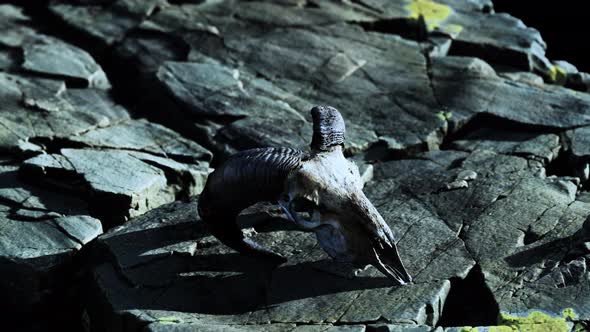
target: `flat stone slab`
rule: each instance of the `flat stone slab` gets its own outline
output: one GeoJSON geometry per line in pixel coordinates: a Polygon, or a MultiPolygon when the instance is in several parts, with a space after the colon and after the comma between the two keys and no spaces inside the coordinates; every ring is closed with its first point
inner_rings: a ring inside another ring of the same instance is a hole
{"type": "Polygon", "coordinates": [[[165,127],[148,121],[144,119],[133,121],[128,121],[114,125],[89,131],[82,134],[69,137],[69,141],[82,144],[88,147],[106,149],[116,149],[141,152],[186,163],[193,163],[198,164],[209,160],[213,157],[210,152],[198,144],[181,136],[177,133],[165,127]]]}
{"type": "Polygon", "coordinates": [[[72,268],[72,259],[79,250],[102,233],[102,226],[99,220],[88,215],[85,202],[71,196],[29,185],[19,179],[17,166],[0,166],[0,177],[2,185],[0,191],[0,270],[4,276],[0,282],[0,288],[5,295],[6,305],[13,308],[16,312],[32,310],[32,306],[37,305],[52,295],[54,284],[59,284],[64,277],[60,272],[72,268]]]}
{"type": "Polygon", "coordinates": [[[389,182],[383,181],[369,184],[368,193],[398,236],[400,252],[410,273],[415,276],[415,284],[402,287],[391,287],[390,282],[372,267],[351,280],[335,272],[339,267],[318,248],[314,234],[297,231],[287,231],[289,224],[285,219],[261,219],[253,235],[259,243],[283,254],[289,258],[287,263],[273,270],[259,261],[238,254],[216,241],[204,228],[196,212],[196,202],[177,202],[157,208],[110,231],[98,240],[106,256],[113,258],[94,270],[94,282],[97,289],[96,300],[108,303],[112,310],[95,312],[92,320],[105,322],[105,327],[112,329],[120,328],[122,316],[131,315],[133,324],[149,323],[160,329],[161,321],[171,320],[179,330],[200,324],[254,324],[263,328],[267,324],[329,324],[364,325],[368,322],[384,321],[411,324],[427,324],[433,327],[439,318],[450,287],[449,278],[465,277],[474,264],[462,242],[437,216],[430,214],[417,203],[403,196],[391,197],[389,182]],[[429,241],[420,234],[431,234],[437,240],[429,241]],[[422,212],[409,214],[415,210],[422,212]]]}
{"type": "Polygon", "coordinates": [[[26,78],[12,74],[0,73],[0,100],[3,104],[6,111],[0,114],[0,150],[12,153],[34,152],[42,149],[34,143],[35,139],[48,140],[63,138],[83,133],[99,127],[106,127],[115,123],[129,120],[129,113],[119,105],[115,104],[105,91],[93,89],[67,89],[63,81],[38,78],[26,78]]]}
{"type": "Polygon", "coordinates": [[[438,101],[447,107],[448,119],[454,127],[460,127],[461,124],[478,115],[490,115],[494,117],[538,128],[550,128],[565,129],[586,125],[590,120],[590,95],[577,92],[557,86],[547,85],[542,87],[500,78],[488,64],[476,58],[454,57],[433,58],[432,73],[433,88],[438,101]]]}
{"type": "Polygon", "coordinates": [[[241,324],[365,324],[384,320],[393,323],[436,325],[450,289],[449,278],[464,278],[476,263],[482,268],[485,286],[490,289],[503,317],[524,315],[531,310],[539,310],[555,317],[571,312],[573,316],[562,320],[567,323],[589,319],[585,243],[588,239],[584,222],[590,215],[588,203],[576,200],[577,186],[566,178],[546,177],[541,162],[482,150],[470,153],[454,151],[428,152],[419,158],[381,163],[375,169],[375,180],[366,185],[366,192],[397,236],[400,254],[415,281],[413,285],[391,288],[379,273],[371,269],[350,280],[334,273],[333,265],[317,247],[315,240],[310,233],[281,230],[282,219],[264,220],[253,234],[257,241],[289,257],[289,262],[271,272],[255,260],[238,255],[209,236],[196,215],[196,202],[176,203],[158,208],[102,236],[100,242],[110,260],[95,270],[94,275],[100,301],[105,301],[113,308],[99,317],[111,328],[117,328],[123,316],[130,315],[134,324],[161,324],[169,319],[179,330],[200,324],[226,325],[241,324]],[[468,187],[448,190],[445,183],[464,177],[468,187]]]}
{"type": "Polygon", "coordinates": [[[40,182],[57,184],[70,191],[86,195],[93,211],[103,216],[106,222],[112,225],[141,214],[162,204],[174,201],[177,194],[192,195],[201,191],[208,173],[207,164],[187,165],[146,153],[133,151],[81,149],[61,149],[59,154],[44,154],[26,160],[21,167],[23,173],[40,182]]]}
{"type": "Polygon", "coordinates": [[[486,127],[469,132],[466,136],[450,142],[450,148],[457,150],[467,151],[471,152],[477,150],[491,150],[498,153],[521,156],[527,158],[539,160],[546,165],[558,157],[562,145],[559,136],[555,134],[544,134],[524,132],[520,132],[513,130],[504,130],[497,128],[484,128],[486,127]]]}
{"type": "Polygon", "coordinates": [[[54,38],[41,37],[27,39],[23,45],[24,59],[23,68],[37,73],[79,80],[84,81],[88,87],[93,87],[106,89],[110,88],[110,84],[103,70],[87,52],[54,38]]]}
{"type": "Polygon", "coordinates": [[[547,177],[538,161],[525,159],[521,157],[501,155],[490,151],[476,150],[468,156],[447,151],[427,153],[420,158],[383,163],[375,166],[375,179],[390,179],[392,186],[410,195],[455,230],[465,245],[470,257],[480,265],[485,279],[485,283],[492,293],[501,313],[507,315],[524,315],[531,310],[539,310],[553,317],[561,317],[564,311],[574,315],[567,321],[588,320],[590,313],[587,262],[589,253],[585,243],[589,240],[585,222],[590,216],[590,207],[587,202],[577,199],[577,186],[569,178],[547,177]],[[467,181],[468,185],[462,188],[450,190],[443,185],[467,170],[477,173],[477,178],[467,181]],[[454,161],[437,162],[436,156],[447,153],[456,156],[454,161]]]}

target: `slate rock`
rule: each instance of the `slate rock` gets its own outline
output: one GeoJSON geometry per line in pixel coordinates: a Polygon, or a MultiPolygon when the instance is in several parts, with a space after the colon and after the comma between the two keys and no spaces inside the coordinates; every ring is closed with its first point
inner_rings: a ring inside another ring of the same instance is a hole
{"type": "Polygon", "coordinates": [[[44,294],[51,293],[53,287],[60,278],[58,271],[69,264],[75,252],[102,232],[101,224],[98,220],[87,216],[60,217],[54,220],[34,222],[28,222],[10,219],[3,211],[0,222],[3,231],[0,249],[1,270],[7,277],[3,278],[1,287],[6,295],[8,303],[14,311],[31,310],[31,305],[36,305],[43,301],[44,294]]]}
{"type": "MultiPolygon", "coordinates": [[[[239,76],[239,80],[230,75],[232,71],[231,66],[221,65],[207,56],[202,56],[197,64],[164,64],[158,75],[159,79],[178,101],[192,113],[199,112],[204,115],[202,99],[210,103],[209,112],[215,109],[218,115],[247,116],[242,120],[235,121],[219,130],[221,141],[249,143],[237,149],[277,143],[268,142],[269,138],[275,140],[279,133],[274,129],[280,122],[292,128],[281,128],[281,139],[295,146],[307,145],[308,137],[301,138],[301,131],[308,133],[310,129],[302,119],[309,119],[308,109],[312,106],[311,100],[321,103],[331,103],[340,109],[348,120],[349,146],[352,152],[366,149],[370,143],[378,141],[377,133],[383,137],[382,141],[389,145],[391,149],[398,150],[410,146],[435,146],[440,143],[441,128],[443,124],[432,110],[436,105],[428,86],[425,64],[417,44],[376,34],[368,35],[370,48],[352,38],[343,40],[342,35],[357,36],[362,39],[367,37],[361,29],[349,26],[325,27],[321,35],[294,29],[278,30],[262,39],[251,37],[229,35],[225,37],[233,57],[247,59],[248,70],[233,71],[239,76]],[[213,77],[226,77],[227,83],[222,83],[233,89],[226,88],[211,97],[202,95],[206,92],[190,86],[199,84],[199,75],[209,75],[213,77]],[[397,104],[383,95],[391,87],[401,87],[407,90],[408,96],[399,91],[397,104]],[[403,109],[404,101],[409,100],[412,89],[421,92],[421,103],[412,103],[403,109]],[[304,50],[316,48],[316,44],[326,45],[330,48],[320,54],[304,54],[304,50]],[[169,75],[177,67],[176,71],[186,76],[193,72],[191,80],[180,80],[169,75]],[[400,115],[394,120],[384,116],[390,106],[400,115]],[[396,82],[394,72],[405,71],[404,83],[396,82]],[[307,89],[305,81],[322,82],[317,89],[307,89]],[[404,65],[398,62],[388,62],[387,58],[412,59],[404,65]],[[360,98],[365,99],[363,113],[356,110],[360,98]],[[295,49],[286,41],[292,39],[297,40],[299,47],[295,49]],[[252,71],[261,73],[264,78],[251,79],[252,71]],[[372,123],[371,117],[380,117],[386,121],[372,123]],[[271,59],[282,58],[283,64],[272,63],[271,59]],[[262,119],[278,119],[267,125],[262,119]],[[407,131],[409,127],[424,128],[417,131],[407,131]],[[271,80],[281,72],[278,83],[271,80]],[[299,56],[287,55],[288,52],[300,52],[299,56]],[[386,51],[376,45],[389,45],[386,51]],[[294,120],[278,122],[280,117],[294,120]],[[296,63],[303,58],[308,59],[306,63],[296,63]],[[386,75],[385,70],[390,71],[392,75],[386,75]],[[338,48],[331,45],[343,44],[338,48]],[[247,129],[258,128],[256,132],[247,129]],[[352,99],[358,100],[353,106],[352,99]],[[354,125],[363,122],[364,126],[354,125]]],[[[154,21],[167,13],[163,12],[154,17],[154,21]]]]}
{"type": "Polygon", "coordinates": [[[472,152],[478,149],[483,150],[490,150],[499,153],[516,155],[535,159],[547,164],[554,160],[558,155],[561,148],[560,140],[558,136],[554,134],[549,134],[529,133],[520,131],[509,130],[505,130],[498,128],[479,128],[470,132],[460,139],[455,140],[450,143],[449,147],[453,149],[472,152]]]}
{"type": "Polygon", "coordinates": [[[64,275],[73,269],[72,261],[77,252],[102,233],[102,226],[99,220],[86,214],[85,203],[71,196],[27,185],[18,178],[16,166],[0,166],[0,177],[2,181],[0,192],[0,269],[4,276],[0,282],[0,288],[5,296],[4,306],[11,312],[31,312],[35,306],[42,304],[50,296],[55,296],[55,289],[74,277],[71,275],[64,275]],[[37,218],[31,218],[32,214],[37,218]]]}
{"type": "MultiPolygon", "coordinates": [[[[223,14],[229,10],[230,2],[202,5],[168,6],[143,21],[139,30],[129,34],[118,49],[127,62],[148,79],[147,73],[158,73],[153,83],[145,85],[157,94],[164,87],[177,105],[171,104],[175,120],[167,125],[196,133],[187,123],[193,122],[199,129],[199,140],[208,140],[218,153],[225,156],[238,150],[265,145],[287,145],[302,148],[307,142],[308,123],[291,118],[294,110],[308,120],[308,110],[314,103],[332,104],[343,112],[348,124],[348,151],[355,153],[376,145],[384,147],[388,154],[438,148],[447,130],[457,130],[477,115],[484,113],[533,126],[568,128],[585,123],[588,99],[563,90],[517,83],[499,78],[490,66],[478,60],[451,57],[429,60],[424,58],[422,44],[342,23],[352,20],[363,24],[393,18],[415,21],[412,3],[371,1],[361,10],[357,4],[319,4],[317,8],[304,8],[292,5],[260,2],[235,3],[239,16],[231,18],[223,14]],[[492,94],[481,94],[476,91],[491,91],[512,97],[492,101],[496,107],[488,108],[492,94]],[[281,132],[273,130],[280,122],[263,120],[277,116],[289,118],[281,132]],[[462,82],[478,90],[455,99],[453,91],[463,91],[462,82]],[[215,79],[213,85],[203,86],[203,75],[215,79]],[[555,100],[551,107],[538,104],[548,99],[555,100]],[[512,105],[520,100],[519,112],[510,111],[512,105]],[[523,103],[523,95],[532,96],[533,103],[523,103]],[[255,24],[280,28],[266,31],[255,24]],[[573,108],[582,117],[562,111],[573,108]],[[189,47],[188,63],[183,52],[183,47],[189,47]],[[271,10],[285,15],[263,15],[271,10]],[[550,114],[541,121],[541,114],[550,114]]],[[[506,54],[490,60],[495,66],[503,64],[529,71],[544,64],[544,44],[537,31],[526,27],[518,20],[503,14],[481,14],[488,3],[476,2],[446,10],[446,5],[439,4],[449,15],[448,19],[428,23],[431,29],[452,29],[454,19],[466,26],[457,34],[453,34],[453,42],[480,46],[493,44],[497,54],[506,54]]],[[[146,108],[148,114],[158,117],[160,107],[146,108]]],[[[482,52],[468,52],[460,54],[478,55],[482,52]]]]}
{"type": "Polygon", "coordinates": [[[472,258],[481,266],[486,286],[490,289],[501,313],[507,315],[521,315],[533,309],[548,313],[553,316],[561,316],[564,310],[574,312],[578,319],[585,320],[590,315],[588,299],[588,276],[586,272],[584,251],[580,251],[582,243],[582,227],[590,212],[588,203],[577,200],[577,186],[567,178],[546,177],[542,165],[537,161],[524,159],[520,157],[500,155],[490,151],[476,150],[465,158],[458,158],[455,162],[435,164],[436,159],[426,153],[425,158],[386,162],[375,167],[375,179],[381,181],[388,179],[392,182],[390,186],[408,194],[457,233],[472,258]],[[476,171],[480,176],[469,183],[469,187],[452,191],[442,191],[438,188],[464,170],[476,171]]]}
{"type": "Polygon", "coordinates": [[[495,117],[539,128],[556,128],[565,129],[585,125],[590,121],[589,114],[590,97],[584,94],[577,94],[558,86],[547,86],[540,88],[518,82],[504,80],[496,76],[490,68],[483,70],[486,66],[479,59],[459,57],[443,57],[433,59],[432,71],[433,81],[433,88],[439,102],[446,106],[447,111],[452,113],[450,121],[454,127],[459,127],[472,116],[482,113],[491,115],[495,117]],[[459,90],[461,95],[457,97],[459,90]]]}
{"type": "Polygon", "coordinates": [[[115,10],[102,10],[102,7],[93,5],[87,6],[82,6],[65,3],[55,3],[48,6],[52,13],[57,16],[65,22],[75,28],[83,31],[91,37],[107,46],[112,44],[122,39],[127,31],[139,24],[138,19],[115,10]]]}
{"type": "Polygon", "coordinates": [[[112,225],[143,213],[158,206],[175,200],[177,194],[193,195],[201,190],[208,173],[208,163],[189,165],[182,164],[163,158],[140,152],[118,150],[62,149],[59,154],[41,155],[27,160],[23,163],[22,172],[33,179],[60,186],[66,190],[79,193],[85,196],[94,212],[103,216],[105,222],[112,225]]]}
{"type": "Polygon", "coordinates": [[[569,158],[569,165],[574,172],[574,175],[580,178],[585,183],[587,182],[590,176],[590,168],[589,164],[590,152],[588,148],[590,129],[589,127],[582,127],[574,129],[565,132],[566,150],[569,158]]]}
{"type": "Polygon", "coordinates": [[[155,10],[168,5],[166,1],[162,0],[136,1],[138,0],[118,0],[105,3],[93,3],[75,4],[65,1],[52,1],[48,6],[50,12],[72,28],[82,32],[100,44],[103,49],[123,39],[128,31],[134,28],[140,24],[142,19],[152,14],[155,10]]]}
{"type": "Polygon", "coordinates": [[[23,303],[37,302],[55,284],[41,284],[39,275],[49,280],[99,233],[97,217],[108,227],[135,218],[103,235],[96,250],[104,259],[92,271],[87,321],[97,330],[228,330],[237,329],[313,331],[387,329],[434,330],[454,281],[464,278],[476,264],[503,317],[500,326],[509,327],[532,308],[563,318],[588,320],[588,198],[577,187],[588,183],[587,156],[584,146],[589,117],[590,96],[567,88],[587,91],[587,73],[578,73],[566,63],[548,61],[540,34],[510,15],[494,13],[490,0],[450,1],[239,1],[83,0],[74,2],[52,1],[46,14],[74,32],[76,40],[123,71],[114,75],[117,83],[128,88],[124,96],[147,120],[136,120],[94,81],[107,79],[98,65],[85,51],[35,30],[36,23],[14,6],[0,5],[0,142],[1,162],[0,221],[17,236],[1,237],[2,266],[13,272],[23,303]],[[311,137],[309,110],[315,104],[330,104],[341,110],[347,122],[347,154],[363,164],[366,192],[394,231],[402,258],[416,282],[408,287],[394,288],[371,267],[350,281],[330,272],[338,268],[317,248],[315,236],[286,227],[275,213],[260,213],[240,218],[257,240],[289,257],[288,263],[271,272],[263,263],[236,254],[209,236],[195,212],[196,202],[167,203],[198,194],[204,183],[212,154],[194,140],[214,150],[216,162],[239,150],[260,146],[288,146],[306,148],[311,137]],[[565,159],[568,176],[546,176],[565,159]],[[149,122],[157,120],[182,133],[187,139],[165,127],[149,122]],[[40,254],[22,248],[43,244],[40,254]],[[31,261],[14,254],[33,255],[31,261]],[[4,257],[19,257],[15,264],[4,257]]]}
{"type": "Polygon", "coordinates": [[[544,81],[542,77],[536,74],[530,72],[522,71],[516,71],[513,70],[509,71],[498,71],[498,76],[505,78],[507,78],[511,80],[520,82],[539,87],[541,87],[544,85],[544,81]]]}
{"type": "MultiPolygon", "coordinates": [[[[18,166],[0,166],[0,176],[3,185],[0,189],[0,200],[12,206],[18,207],[18,209],[13,211],[22,211],[26,210],[44,214],[58,214],[56,216],[77,215],[88,215],[88,204],[80,198],[62,193],[49,191],[45,188],[41,188],[37,186],[26,183],[18,174],[18,166]]],[[[54,217],[54,215],[49,216],[54,217]]]]}
{"type": "Polygon", "coordinates": [[[93,87],[105,89],[109,89],[110,85],[105,73],[102,69],[87,52],[52,38],[37,37],[26,41],[23,48],[24,54],[24,59],[23,68],[32,71],[44,74],[80,80],[84,81],[88,87],[93,87]]]}
{"type": "Polygon", "coordinates": [[[98,127],[105,127],[129,119],[129,115],[125,109],[118,105],[102,90],[88,89],[66,89],[63,81],[33,78],[25,78],[9,74],[0,73],[0,99],[6,111],[0,114],[0,150],[15,153],[20,153],[31,149],[36,150],[35,144],[30,144],[33,139],[41,139],[50,140],[83,133],[98,127]]]}
{"type": "Polygon", "coordinates": [[[197,331],[212,332],[225,331],[229,332],[246,331],[279,332],[279,331],[308,332],[358,332],[365,332],[365,325],[345,325],[333,326],[326,324],[309,325],[279,324],[275,323],[271,324],[255,325],[225,325],[203,324],[194,323],[190,324],[183,323],[182,321],[175,321],[172,316],[170,320],[156,323],[150,323],[144,331],[163,332],[168,332],[197,331]]]}
{"type": "Polygon", "coordinates": [[[580,91],[585,92],[590,92],[590,74],[583,72],[579,72],[579,73],[568,75],[566,85],[566,87],[580,91]]]}
{"type": "Polygon", "coordinates": [[[80,143],[90,147],[126,150],[143,152],[178,161],[189,163],[208,162],[212,157],[210,152],[195,142],[184,138],[177,133],[165,127],[142,119],[140,120],[129,121],[110,126],[89,131],[82,134],[69,137],[69,141],[80,143]]]}
{"type": "Polygon", "coordinates": [[[434,329],[432,326],[422,325],[415,326],[409,325],[401,325],[388,324],[384,325],[379,325],[371,326],[372,329],[377,332],[426,332],[437,331],[441,328],[434,329]]]}
{"type": "MultiPolygon", "coordinates": [[[[0,7],[0,27],[4,32],[0,38],[0,45],[11,48],[15,48],[21,46],[27,37],[34,35],[34,30],[29,27],[30,22],[30,18],[24,14],[22,9],[13,5],[7,4],[2,4],[0,7]]],[[[0,53],[1,54],[5,53],[4,48],[0,53]]]]}
{"type": "Polygon", "coordinates": [[[283,93],[280,89],[270,90],[270,84],[264,80],[250,77],[241,78],[250,83],[246,86],[240,81],[240,71],[230,69],[213,61],[208,61],[202,64],[192,63],[165,63],[158,73],[159,78],[173,95],[187,107],[191,113],[190,117],[200,117],[204,115],[241,117],[246,117],[232,122],[217,132],[213,139],[218,145],[231,142],[233,149],[220,147],[220,149],[232,152],[258,146],[289,146],[304,148],[309,140],[302,133],[310,133],[309,127],[305,128],[306,119],[295,110],[288,103],[275,99],[283,93]],[[201,82],[208,82],[201,90],[197,87],[201,82]],[[291,138],[286,133],[292,132],[291,138]],[[272,108],[273,112],[266,112],[272,108]]]}
{"type": "Polygon", "coordinates": [[[471,13],[467,15],[457,15],[450,18],[448,24],[454,24],[461,27],[461,32],[454,38],[449,53],[453,55],[457,55],[477,57],[489,62],[511,66],[546,76],[550,76],[552,65],[545,55],[546,45],[538,31],[530,27],[526,27],[522,21],[505,13],[490,14],[480,13],[471,13]]]}
{"type": "Polygon", "coordinates": [[[398,245],[409,269],[420,282],[402,287],[393,287],[377,270],[370,268],[351,281],[325,271],[326,265],[335,264],[317,246],[315,237],[309,233],[282,230],[285,220],[259,220],[259,224],[254,226],[260,232],[250,232],[261,244],[288,256],[288,262],[272,271],[261,261],[239,255],[210,236],[196,213],[196,202],[176,202],[157,208],[106,233],[100,240],[104,253],[112,258],[94,270],[94,282],[97,292],[91,303],[109,303],[110,311],[103,308],[91,310],[91,321],[104,322],[103,328],[120,329],[123,316],[130,315],[130,327],[148,323],[153,329],[166,329],[162,323],[171,322],[174,328],[182,330],[202,324],[252,324],[263,329],[270,320],[273,324],[331,324],[340,322],[352,325],[381,320],[409,324],[436,324],[450,286],[448,278],[466,275],[474,264],[455,235],[434,215],[412,216],[407,213],[418,207],[409,202],[406,209],[395,209],[405,197],[393,200],[386,195],[375,193],[390,190],[386,183],[375,184],[375,190],[369,193],[400,238],[398,245]],[[439,242],[420,241],[416,238],[420,232],[442,233],[439,242]],[[419,253],[412,254],[411,246],[421,248],[419,253]]]}
{"type": "Polygon", "coordinates": [[[554,83],[562,86],[567,84],[570,79],[572,75],[578,76],[579,71],[574,65],[566,61],[560,60],[556,61],[552,61],[552,66],[550,72],[551,79],[554,83]]]}

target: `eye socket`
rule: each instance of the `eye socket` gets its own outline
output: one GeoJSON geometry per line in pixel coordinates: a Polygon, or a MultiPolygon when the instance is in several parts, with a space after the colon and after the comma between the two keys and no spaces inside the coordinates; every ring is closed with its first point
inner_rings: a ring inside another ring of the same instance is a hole
{"type": "Polygon", "coordinates": [[[291,203],[291,209],[298,214],[299,217],[305,220],[310,221],[314,212],[318,207],[316,203],[309,199],[304,197],[296,197],[291,203]]]}
{"type": "Polygon", "coordinates": [[[297,197],[291,202],[293,210],[299,212],[305,212],[311,210],[312,210],[318,206],[311,200],[305,197],[297,197]]]}

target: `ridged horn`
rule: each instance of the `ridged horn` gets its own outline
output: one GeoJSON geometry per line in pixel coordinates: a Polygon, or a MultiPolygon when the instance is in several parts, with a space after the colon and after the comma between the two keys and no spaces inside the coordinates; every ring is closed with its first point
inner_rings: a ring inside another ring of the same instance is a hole
{"type": "Polygon", "coordinates": [[[300,167],[304,153],[298,150],[287,148],[259,148],[240,152],[232,156],[212,173],[208,177],[205,187],[199,198],[198,209],[199,214],[213,235],[226,245],[243,254],[270,258],[281,263],[285,261],[284,257],[264,248],[245,236],[236,222],[236,218],[242,210],[258,202],[265,201],[275,201],[283,190],[285,182],[290,172],[300,167]]]}
{"type": "Polygon", "coordinates": [[[313,122],[313,135],[311,145],[311,149],[315,151],[327,151],[331,149],[331,147],[344,144],[345,138],[345,123],[339,111],[333,107],[327,106],[316,106],[311,109],[311,111],[313,122]]]}

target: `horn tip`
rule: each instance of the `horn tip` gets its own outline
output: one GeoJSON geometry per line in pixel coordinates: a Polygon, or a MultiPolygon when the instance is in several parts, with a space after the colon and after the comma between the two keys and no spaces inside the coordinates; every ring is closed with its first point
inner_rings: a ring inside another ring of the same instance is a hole
{"type": "Polygon", "coordinates": [[[339,146],[344,144],[345,124],[342,116],[338,110],[331,106],[313,106],[311,112],[313,123],[313,134],[311,148],[315,150],[326,151],[330,150],[334,146],[339,146]]]}

